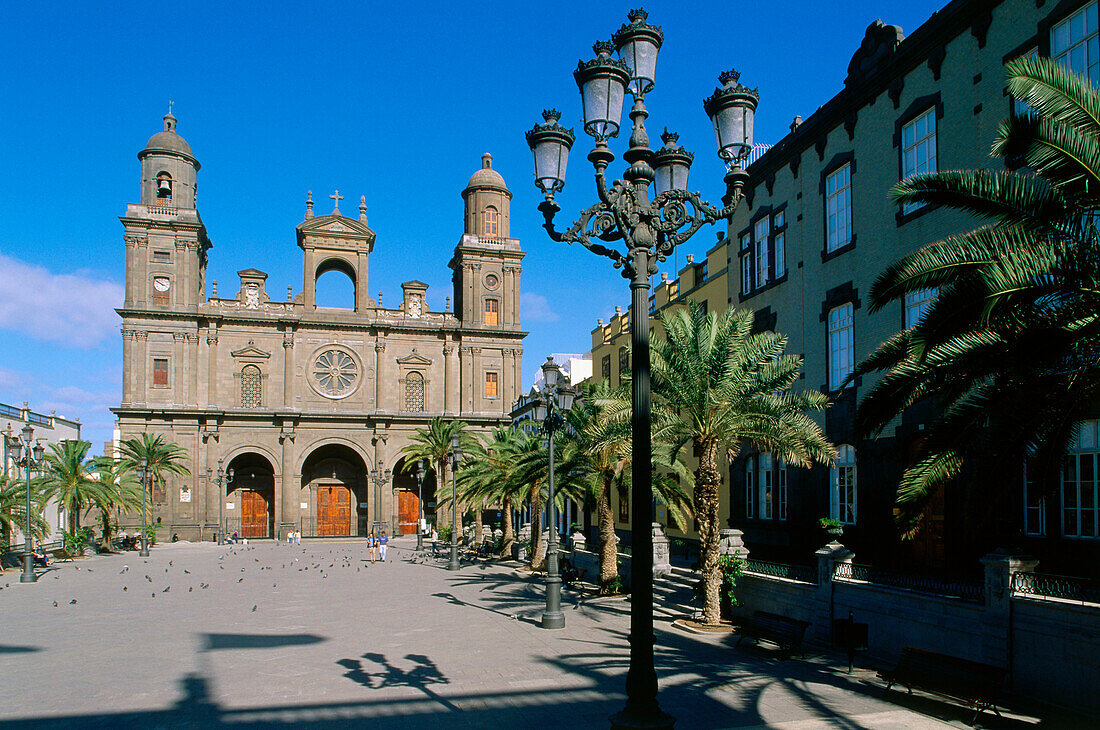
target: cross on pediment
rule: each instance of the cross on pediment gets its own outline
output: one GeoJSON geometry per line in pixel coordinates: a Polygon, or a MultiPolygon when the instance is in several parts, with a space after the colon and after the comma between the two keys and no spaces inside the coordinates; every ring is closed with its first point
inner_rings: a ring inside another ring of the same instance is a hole
{"type": "Polygon", "coordinates": [[[340,200],[344,199],[344,196],[340,196],[338,189],[333,192],[335,193],[329,196],[329,197],[334,200],[334,209],[333,214],[339,214],[339,209],[338,205],[340,200]]]}

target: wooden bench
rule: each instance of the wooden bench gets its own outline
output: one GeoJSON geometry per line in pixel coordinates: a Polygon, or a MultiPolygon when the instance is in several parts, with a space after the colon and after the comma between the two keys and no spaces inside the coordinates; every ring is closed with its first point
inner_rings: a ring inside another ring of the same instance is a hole
{"type": "Polygon", "coordinates": [[[1004,685],[1006,671],[1002,668],[952,656],[910,647],[905,647],[895,669],[880,671],[879,675],[886,683],[885,694],[897,683],[906,687],[909,693],[915,688],[950,699],[962,702],[975,711],[970,723],[971,725],[985,709],[992,709],[996,715],[1001,716],[995,703],[1004,685]]]}
{"type": "Polygon", "coordinates": [[[797,649],[804,659],[804,653],[801,648],[806,630],[811,624],[807,622],[772,613],[761,611],[755,611],[749,621],[740,626],[738,645],[747,637],[751,637],[757,641],[766,640],[778,646],[787,652],[792,653],[797,649]]]}

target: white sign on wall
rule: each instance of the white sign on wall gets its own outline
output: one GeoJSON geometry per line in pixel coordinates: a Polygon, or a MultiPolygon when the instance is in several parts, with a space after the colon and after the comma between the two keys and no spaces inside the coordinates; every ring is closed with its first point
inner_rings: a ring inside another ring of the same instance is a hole
{"type": "Polygon", "coordinates": [[[300,508],[303,509],[308,509],[309,505],[307,502],[301,502],[300,504],[300,508]]]}
{"type": "Polygon", "coordinates": [[[226,509],[229,510],[235,509],[235,504],[233,503],[226,503],[226,509]]]}
{"type": "Polygon", "coordinates": [[[182,503],[187,503],[191,502],[191,492],[190,488],[186,487],[180,487],[180,496],[179,501],[182,503]]]}

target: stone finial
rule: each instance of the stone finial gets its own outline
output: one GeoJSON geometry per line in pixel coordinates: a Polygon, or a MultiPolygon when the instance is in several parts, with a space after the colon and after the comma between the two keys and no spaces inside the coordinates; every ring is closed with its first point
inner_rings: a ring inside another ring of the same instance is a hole
{"type": "Polygon", "coordinates": [[[288,285],[287,290],[287,300],[288,302],[292,301],[293,297],[292,292],[292,286],[288,285]]]}
{"type": "Polygon", "coordinates": [[[604,321],[602,318],[598,318],[597,320],[597,324],[599,327],[603,327],[604,325],[604,321]]]}
{"type": "Polygon", "coordinates": [[[492,155],[487,152],[482,155],[483,169],[492,169],[492,155]]]}
{"type": "Polygon", "coordinates": [[[669,276],[668,272],[662,272],[661,275],[661,279],[662,283],[667,283],[669,278],[669,276]]]}
{"type": "Polygon", "coordinates": [[[688,265],[690,265],[694,263],[694,254],[688,254],[686,257],[686,261],[688,265]]]}
{"type": "Polygon", "coordinates": [[[451,299],[448,295],[445,299],[445,312],[450,312],[451,310],[451,299]]]}
{"type": "Polygon", "coordinates": [[[382,305],[382,296],[383,296],[381,291],[379,291],[378,294],[377,299],[378,305],[381,309],[382,305]]]}
{"type": "Polygon", "coordinates": [[[340,196],[338,189],[336,189],[333,194],[328,197],[334,200],[334,206],[333,215],[339,215],[340,213],[338,205],[340,200],[344,199],[344,196],[340,196]]]}
{"type": "Polygon", "coordinates": [[[620,306],[616,306],[615,309],[616,316],[621,316],[622,314],[622,307],[620,306]]]}
{"type": "Polygon", "coordinates": [[[365,201],[365,195],[360,197],[359,212],[359,221],[367,225],[367,220],[366,211],[367,207],[365,201]]]}
{"type": "Polygon", "coordinates": [[[213,279],[212,284],[212,288],[211,297],[216,299],[217,295],[217,281],[213,279]]]}
{"type": "Polygon", "coordinates": [[[313,207],[314,205],[312,197],[312,191],[307,191],[306,211],[305,218],[310,219],[314,217],[314,212],[313,207]]]}
{"type": "Polygon", "coordinates": [[[792,133],[796,131],[803,121],[801,115],[796,115],[792,121],[789,128],[792,133]]]}

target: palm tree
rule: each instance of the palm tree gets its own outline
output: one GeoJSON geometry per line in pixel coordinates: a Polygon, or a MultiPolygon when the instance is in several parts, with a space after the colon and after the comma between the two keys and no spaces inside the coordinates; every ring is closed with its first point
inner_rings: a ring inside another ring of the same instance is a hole
{"type": "Polygon", "coordinates": [[[111,510],[120,510],[127,513],[141,510],[144,505],[140,481],[126,463],[108,456],[94,458],[92,467],[95,471],[97,478],[105,487],[107,501],[97,501],[94,506],[100,511],[102,549],[109,549],[112,529],[111,510]]]}
{"type": "MultiPolygon", "coordinates": [[[[0,475],[0,529],[3,535],[3,547],[7,548],[10,544],[13,528],[27,535],[26,508],[27,485],[25,481],[17,478],[0,475]]],[[[40,539],[48,533],[50,527],[41,514],[42,497],[36,485],[32,480],[31,489],[32,506],[30,535],[35,539],[40,539]]]]}
{"type": "MultiPolygon", "coordinates": [[[[410,473],[414,468],[414,462],[422,458],[432,467],[436,477],[436,500],[438,506],[445,496],[446,472],[448,457],[451,451],[451,440],[456,434],[459,438],[460,449],[465,452],[476,449],[478,441],[467,429],[467,424],[459,420],[447,420],[440,417],[433,417],[426,428],[418,428],[410,438],[410,442],[399,453],[406,455],[404,470],[410,473]]],[[[454,539],[461,538],[461,510],[459,510],[460,518],[454,528],[454,539]]],[[[480,517],[476,522],[480,523],[480,517]]]]}
{"type": "Polygon", "coordinates": [[[915,326],[892,337],[856,368],[858,373],[885,372],[858,408],[857,429],[864,435],[877,435],[900,412],[922,399],[935,396],[940,414],[928,432],[915,462],[906,469],[897,490],[902,534],[912,537],[919,528],[921,511],[934,492],[960,473],[966,456],[982,453],[970,501],[985,506],[984,515],[1007,514],[998,503],[1009,496],[1004,485],[1020,485],[1024,459],[1031,456],[1048,490],[1056,484],[1060,461],[1100,388],[1100,248],[1095,217],[1100,205],[1100,94],[1087,82],[1049,59],[1025,58],[1007,63],[1009,93],[1028,104],[1029,113],[1002,122],[992,153],[1029,170],[1022,173],[997,170],[953,171],[913,177],[895,186],[891,196],[900,203],[938,204],[975,215],[988,225],[934,242],[894,263],[877,279],[870,293],[872,312],[913,292],[934,288],[939,292],[929,311],[915,326]]]}
{"type": "Polygon", "coordinates": [[[475,447],[459,478],[459,496],[460,500],[489,504],[501,504],[503,517],[501,554],[510,555],[514,538],[514,531],[511,518],[512,510],[518,509],[523,502],[524,486],[517,478],[516,458],[527,449],[528,441],[533,438],[521,431],[505,426],[497,426],[486,442],[475,447]]]}
{"type": "MultiPolygon", "coordinates": [[[[566,416],[568,425],[563,439],[561,465],[567,482],[578,482],[595,502],[599,537],[600,593],[609,593],[618,576],[617,545],[611,501],[612,489],[627,490],[630,484],[632,456],[630,385],[626,380],[613,390],[606,379],[587,386],[566,416]]],[[[666,504],[673,519],[682,525],[690,509],[690,500],[680,483],[691,484],[691,475],[681,459],[674,459],[668,446],[658,440],[654,445],[653,464],[664,471],[654,474],[654,493],[666,504]],[[669,478],[669,472],[676,473],[680,480],[669,478]]]]}
{"type": "Polygon", "coordinates": [[[168,441],[160,434],[154,435],[144,431],[138,436],[123,441],[121,445],[122,461],[123,468],[135,474],[140,469],[142,460],[146,461],[150,476],[148,488],[151,492],[153,485],[164,483],[166,474],[173,474],[179,476],[190,476],[190,472],[184,463],[188,457],[187,451],[176,443],[168,441]]]}
{"type": "Polygon", "coordinates": [[[66,440],[56,444],[49,444],[49,448],[44,457],[45,465],[43,472],[36,480],[45,501],[54,498],[65,508],[69,534],[78,530],[82,510],[97,503],[110,503],[110,493],[106,486],[95,478],[90,469],[91,463],[85,459],[91,443],[83,440],[66,440]]]}
{"type": "Polygon", "coordinates": [[[772,332],[751,334],[753,317],[750,311],[731,309],[719,315],[705,313],[699,304],[690,300],[688,309],[665,310],[660,316],[666,339],[656,338],[652,347],[652,390],[662,407],[654,411],[655,431],[674,445],[675,453],[690,443],[698,460],[693,496],[700,537],[700,559],[704,596],[703,623],[716,624],[720,621],[719,586],[719,496],[721,484],[720,448],[732,459],[745,443],[772,454],[792,465],[803,467],[834,461],[837,452],[807,412],[823,410],[829,401],[818,391],[792,391],[802,368],[801,358],[783,354],[787,338],[772,332]]]}

